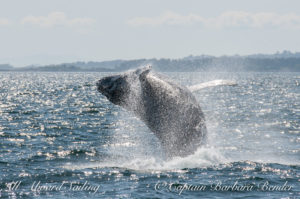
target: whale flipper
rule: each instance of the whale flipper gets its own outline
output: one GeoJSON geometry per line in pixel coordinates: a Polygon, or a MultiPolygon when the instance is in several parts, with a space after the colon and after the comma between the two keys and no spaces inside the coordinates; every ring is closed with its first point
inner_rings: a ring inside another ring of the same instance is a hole
{"type": "Polygon", "coordinates": [[[224,80],[220,79],[219,80],[215,80],[206,82],[199,84],[191,86],[188,87],[188,88],[191,92],[195,92],[205,88],[219,86],[235,86],[238,84],[234,81],[228,80],[224,80]]]}

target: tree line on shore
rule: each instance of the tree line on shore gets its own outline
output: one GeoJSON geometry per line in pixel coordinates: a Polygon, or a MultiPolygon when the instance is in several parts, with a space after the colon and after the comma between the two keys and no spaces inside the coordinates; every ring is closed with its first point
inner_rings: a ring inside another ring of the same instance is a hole
{"type": "Polygon", "coordinates": [[[79,62],[37,66],[15,67],[8,64],[0,64],[0,71],[35,71],[56,72],[60,71],[65,72],[78,72],[82,71],[99,72],[120,72],[139,67],[149,65],[151,65],[155,70],[165,72],[204,72],[206,71],[211,72],[215,71],[222,72],[300,72],[300,53],[286,53],[267,55],[234,56],[224,56],[220,57],[208,56],[190,56],[179,59],[154,59],[118,60],[98,62],[79,62]]]}

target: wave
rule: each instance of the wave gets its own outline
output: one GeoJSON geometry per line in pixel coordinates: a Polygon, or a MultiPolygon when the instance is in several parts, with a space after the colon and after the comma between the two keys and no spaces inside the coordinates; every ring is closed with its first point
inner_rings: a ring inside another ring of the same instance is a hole
{"type": "Polygon", "coordinates": [[[104,160],[97,162],[84,164],[80,164],[80,163],[76,165],[72,164],[67,164],[62,167],[69,169],[75,169],[98,168],[115,168],[113,167],[123,168],[141,171],[168,171],[173,170],[171,171],[181,170],[187,168],[200,168],[207,167],[220,164],[228,161],[219,152],[216,148],[210,147],[200,147],[195,153],[186,157],[175,157],[169,160],[163,160],[162,157],[147,157],[143,156],[134,158],[129,160],[128,157],[112,156],[104,160]]]}

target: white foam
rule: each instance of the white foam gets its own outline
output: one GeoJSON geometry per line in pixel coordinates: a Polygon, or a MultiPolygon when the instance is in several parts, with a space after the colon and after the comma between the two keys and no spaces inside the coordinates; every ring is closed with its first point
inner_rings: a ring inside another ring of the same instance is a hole
{"type": "Polygon", "coordinates": [[[219,153],[219,152],[216,148],[210,147],[200,147],[195,153],[186,157],[175,157],[170,160],[163,160],[159,157],[136,157],[130,160],[124,161],[123,158],[120,158],[105,160],[105,162],[99,162],[84,164],[80,164],[76,165],[66,164],[63,168],[70,169],[74,169],[97,168],[108,168],[106,167],[112,168],[116,167],[140,171],[150,171],[148,172],[157,171],[180,171],[186,168],[201,168],[220,164],[228,161],[219,153]]]}

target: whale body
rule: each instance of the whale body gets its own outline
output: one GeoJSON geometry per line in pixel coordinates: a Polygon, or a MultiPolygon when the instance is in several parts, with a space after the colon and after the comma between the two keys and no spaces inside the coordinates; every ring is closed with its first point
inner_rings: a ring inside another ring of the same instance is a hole
{"type": "Polygon", "coordinates": [[[114,75],[102,78],[97,83],[97,90],[101,93],[110,101],[114,104],[118,105],[133,113],[148,126],[148,127],[159,139],[167,157],[179,156],[183,157],[194,153],[198,147],[205,143],[207,133],[204,114],[195,98],[189,89],[183,86],[177,84],[168,78],[151,70],[149,66],[132,71],[129,71],[122,74],[114,75]]]}

